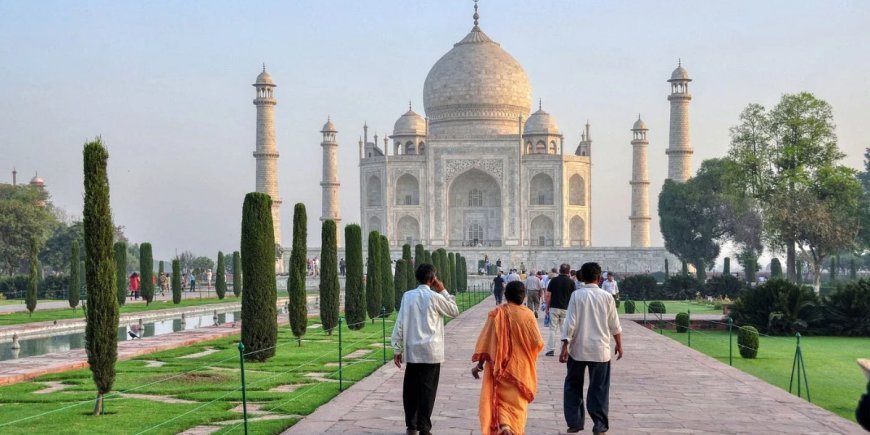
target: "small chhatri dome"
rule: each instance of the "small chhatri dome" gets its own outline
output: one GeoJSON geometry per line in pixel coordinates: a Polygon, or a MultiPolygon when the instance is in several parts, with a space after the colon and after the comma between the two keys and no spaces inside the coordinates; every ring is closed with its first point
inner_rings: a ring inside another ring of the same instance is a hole
{"type": "Polygon", "coordinates": [[[632,130],[648,130],[648,129],[645,123],[641,118],[639,114],[637,121],[633,124],[632,130]]]}
{"type": "Polygon", "coordinates": [[[30,185],[37,186],[44,186],[45,184],[44,180],[36,174],[30,181],[30,185]]]}
{"type": "Polygon", "coordinates": [[[526,122],[524,128],[524,134],[537,134],[558,135],[560,134],[558,126],[553,116],[539,108],[539,110],[533,113],[526,122]]]}
{"type": "Polygon", "coordinates": [[[324,124],[321,131],[322,133],[331,132],[337,132],[337,130],[334,124],[328,116],[328,121],[324,124]]]}
{"type": "Polygon", "coordinates": [[[270,85],[274,86],[274,83],[270,74],[266,70],[264,63],[262,72],[257,76],[256,80],[255,85],[270,85]]]}
{"type": "Polygon", "coordinates": [[[678,67],[673,71],[669,82],[676,81],[691,81],[688,73],[686,69],[681,66],[681,61],[678,62],[678,67]]]}
{"type": "Polygon", "coordinates": [[[426,135],[426,122],[424,118],[409,108],[410,109],[395,122],[394,127],[393,135],[426,135]]]}

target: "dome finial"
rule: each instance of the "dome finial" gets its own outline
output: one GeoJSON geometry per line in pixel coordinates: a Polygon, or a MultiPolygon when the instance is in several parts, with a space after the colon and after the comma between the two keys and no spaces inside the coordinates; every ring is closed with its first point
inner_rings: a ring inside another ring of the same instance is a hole
{"type": "Polygon", "coordinates": [[[479,19],[480,17],[478,11],[478,4],[477,4],[479,0],[474,0],[474,8],[475,12],[473,16],[474,20],[474,26],[477,27],[479,23],[479,19]]]}
{"type": "Polygon", "coordinates": [[[266,72],[266,67],[264,61],[262,64],[262,72],[266,72]]]}
{"type": "Polygon", "coordinates": [[[678,58],[678,67],[681,67],[681,58],[678,58]]]}
{"type": "Polygon", "coordinates": [[[409,110],[410,112],[412,109],[412,102],[413,101],[409,100],[409,106],[408,104],[409,110]]]}

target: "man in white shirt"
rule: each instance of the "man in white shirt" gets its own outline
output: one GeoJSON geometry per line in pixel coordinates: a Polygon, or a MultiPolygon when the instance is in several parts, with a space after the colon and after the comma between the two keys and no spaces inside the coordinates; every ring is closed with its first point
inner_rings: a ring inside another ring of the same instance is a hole
{"type": "Polygon", "coordinates": [[[436,278],[436,271],[433,265],[422,263],[415,269],[415,277],[420,286],[404,293],[391,338],[394,354],[394,362],[397,367],[401,368],[403,362],[407,363],[403,386],[403,401],[407,431],[409,435],[429,435],[432,426],[431,417],[438,386],[440,371],[440,365],[444,360],[444,316],[455,317],[460,313],[454,297],[448,293],[441,281],[436,278]]]}
{"type": "Polygon", "coordinates": [[[608,274],[602,284],[601,288],[611,294],[615,298],[619,291],[617,283],[612,273],[608,273],[608,274]]]}
{"type": "Polygon", "coordinates": [[[622,358],[621,330],[613,297],[596,285],[602,272],[598,263],[585,263],[577,273],[584,284],[572,294],[569,302],[562,334],[562,348],[559,361],[567,364],[568,373],[565,380],[564,391],[564,413],[569,433],[575,433],[583,430],[585,417],[583,400],[584,372],[588,366],[590,379],[586,407],[593,422],[593,434],[601,434],[609,430],[608,411],[609,405],[610,363],[614,350],[618,360],[622,358]],[[611,341],[615,341],[615,349],[611,348],[611,341]]]}
{"type": "Polygon", "coordinates": [[[511,269],[509,274],[505,277],[505,282],[508,283],[515,281],[521,281],[521,279],[519,275],[516,270],[517,269],[511,269]]]}

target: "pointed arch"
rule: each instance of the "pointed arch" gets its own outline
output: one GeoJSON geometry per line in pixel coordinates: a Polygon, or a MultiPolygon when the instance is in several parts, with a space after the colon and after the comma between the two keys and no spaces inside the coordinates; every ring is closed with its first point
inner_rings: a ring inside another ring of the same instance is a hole
{"type": "Polygon", "coordinates": [[[529,203],[533,205],[553,205],[554,201],[554,183],[552,177],[544,173],[538,173],[530,180],[529,197],[529,203]]]}
{"type": "Polygon", "coordinates": [[[586,184],[584,179],[579,174],[575,174],[569,178],[569,205],[586,206],[586,184]]]}

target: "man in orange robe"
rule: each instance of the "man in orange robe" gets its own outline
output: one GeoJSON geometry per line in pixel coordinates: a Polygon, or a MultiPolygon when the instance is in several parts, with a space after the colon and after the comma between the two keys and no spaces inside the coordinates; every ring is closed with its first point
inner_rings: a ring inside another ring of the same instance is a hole
{"type": "Polygon", "coordinates": [[[536,367],[537,358],[544,345],[536,320],[532,312],[522,305],[525,295],[525,285],[518,280],[508,284],[504,294],[508,303],[501,305],[490,312],[478,339],[472,360],[479,363],[472,370],[472,375],[477,379],[481,370],[484,370],[484,378],[481,389],[479,412],[482,434],[520,435],[525,433],[528,405],[534,398],[537,386],[536,367]]]}

